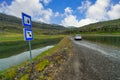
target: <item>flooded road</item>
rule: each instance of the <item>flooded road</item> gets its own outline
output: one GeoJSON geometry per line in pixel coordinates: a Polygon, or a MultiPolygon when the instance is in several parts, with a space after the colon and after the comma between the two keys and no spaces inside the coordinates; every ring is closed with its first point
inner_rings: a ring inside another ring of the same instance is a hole
{"type": "Polygon", "coordinates": [[[57,79],[55,78],[54,80],[120,80],[120,49],[119,47],[111,46],[110,45],[112,44],[102,44],[98,42],[94,42],[93,40],[93,42],[84,40],[84,39],[80,41],[78,39],[77,41],[70,37],[70,38],[72,42],[73,46],[72,45],[73,53],[71,55],[70,60],[68,60],[60,69],[62,70],[59,72],[59,76],[58,74],[57,79]]]}
{"type": "Polygon", "coordinates": [[[120,48],[116,47],[107,46],[105,45],[92,43],[88,41],[74,41],[74,43],[88,48],[101,52],[102,55],[103,53],[106,57],[110,57],[118,59],[120,62],[120,48]]]}
{"type": "MultiPolygon", "coordinates": [[[[28,60],[29,60],[30,56],[30,55],[29,51],[27,51],[22,53],[21,53],[17,55],[6,58],[4,58],[0,59],[0,70],[3,70],[15,65],[20,64],[20,63],[25,61],[28,60]]],[[[45,47],[32,50],[32,56],[33,58],[43,52],[53,47],[54,46],[47,46],[45,47]]]]}
{"type": "MultiPolygon", "coordinates": [[[[78,61],[77,63],[81,66],[76,66],[79,67],[78,70],[81,73],[76,73],[79,74],[83,74],[81,75],[83,76],[76,80],[78,80],[105,80],[120,80],[120,48],[116,47],[107,46],[102,44],[92,43],[88,41],[82,40],[84,41],[78,41],[72,40],[72,41],[74,45],[75,52],[75,56],[78,56],[78,61]]],[[[77,61],[73,62],[74,63],[77,61]]],[[[75,68],[74,70],[76,70],[75,68]]]]}

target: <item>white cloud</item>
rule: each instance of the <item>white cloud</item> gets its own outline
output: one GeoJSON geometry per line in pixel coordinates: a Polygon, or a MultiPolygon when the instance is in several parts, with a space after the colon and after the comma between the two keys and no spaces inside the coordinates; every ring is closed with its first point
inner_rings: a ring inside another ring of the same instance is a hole
{"type": "Polygon", "coordinates": [[[112,4],[111,9],[112,10],[108,11],[108,15],[110,19],[115,19],[120,18],[120,2],[119,4],[113,5],[112,4]]]}
{"type": "Polygon", "coordinates": [[[5,9],[9,6],[8,5],[5,1],[1,3],[0,6],[0,11],[1,13],[5,13],[5,9]]]}
{"type": "Polygon", "coordinates": [[[31,15],[33,20],[41,20],[47,23],[49,23],[52,15],[53,14],[52,10],[48,8],[49,9],[44,9],[44,5],[43,7],[42,2],[41,4],[39,0],[28,0],[30,1],[26,0],[15,0],[13,1],[12,1],[11,5],[4,6],[0,7],[0,9],[3,14],[4,11],[4,13],[18,17],[22,18],[21,17],[21,12],[24,12],[30,15],[31,15]]]}
{"type": "Polygon", "coordinates": [[[50,0],[41,0],[39,1],[44,1],[42,2],[46,5],[50,3],[52,1],[50,0]]]}
{"type": "Polygon", "coordinates": [[[87,18],[89,18],[97,20],[104,20],[105,19],[107,15],[106,16],[107,10],[107,9],[109,6],[110,0],[97,0],[95,4],[89,7],[88,11],[87,12],[87,16],[86,14],[87,18]]]}
{"type": "Polygon", "coordinates": [[[77,21],[77,17],[73,15],[69,15],[65,18],[64,19],[63,21],[62,19],[62,25],[64,25],[66,27],[73,26],[78,27],[86,25],[90,23],[94,23],[98,21],[91,19],[88,18],[84,19],[83,19],[79,21],[78,19],[77,21]]]}
{"type": "Polygon", "coordinates": [[[68,7],[64,9],[65,13],[65,15],[72,14],[73,10],[69,7],[68,7]]]}
{"type": "MultiPolygon", "coordinates": [[[[104,20],[107,20],[108,17],[107,12],[107,8],[110,7],[110,0],[104,0],[100,1],[102,0],[98,0],[94,3],[96,4],[90,5],[92,4],[88,1],[82,3],[82,6],[81,6],[76,9],[82,10],[80,11],[84,10],[88,10],[84,12],[87,12],[85,13],[86,15],[84,19],[79,20],[76,18],[78,17],[72,14],[67,14],[67,16],[65,16],[65,18],[60,22],[65,26],[73,26],[80,27],[88,24],[93,23],[104,20]]],[[[66,11],[65,12],[66,14],[66,11]]]]}
{"type": "Polygon", "coordinates": [[[24,12],[32,16],[32,20],[43,21],[41,22],[50,23],[51,21],[51,17],[57,19],[58,17],[63,18],[63,19],[60,24],[64,25],[65,26],[73,26],[80,27],[88,24],[97,22],[105,20],[114,19],[120,18],[120,2],[119,2],[116,4],[113,5],[109,2],[112,0],[95,0],[97,1],[93,4],[91,4],[90,0],[83,0],[82,5],[77,7],[76,10],[72,10],[72,8],[71,7],[67,7],[64,9],[64,13],[62,14],[59,12],[58,11],[54,13],[52,10],[53,9],[47,8],[45,9],[43,4],[47,5],[48,4],[53,0],[28,0],[30,1],[26,0],[13,0],[11,4],[9,6],[5,1],[0,4],[0,13],[5,13],[11,15],[16,16],[21,18],[21,12],[24,12]],[[76,11],[78,11],[78,9],[81,13],[85,14],[85,16],[83,19],[79,19],[77,18],[83,15],[75,15],[76,11]]]}
{"type": "Polygon", "coordinates": [[[43,17],[44,22],[49,21],[50,21],[50,18],[53,14],[52,10],[50,9],[46,10],[45,11],[44,9],[43,14],[45,14],[43,17]]]}
{"type": "Polygon", "coordinates": [[[56,17],[60,16],[60,14],[61,13],[57,12],[53,15],[56,17]]]}
{"type": "Polygon", "coordinates": [[[85,0],[87,1],[83,1],[81,6],[80,6],[76,9],[80,10],[81,14],[82,13],[88,9],[90,7],[91,3],[89,0],[85,0]]]}
{"type": "Polygon", "coordinates": [[[70,26],[76,26],[74,25],[78,26],[78,20],[76,20],[76,16],[70,15],[68,15],[68,16],[63,19],[65,20],[62,20],[62,25],[67,26],[65,27],[70,26]]]}
{"type": "Polygon", "coordinates": [[[85,19],[81,19],[79,22],[79,26],[77,27],[79,27],[90,24],[91,23],[95,23],[99,21],[93,19],[87,18],[85,19]]]}

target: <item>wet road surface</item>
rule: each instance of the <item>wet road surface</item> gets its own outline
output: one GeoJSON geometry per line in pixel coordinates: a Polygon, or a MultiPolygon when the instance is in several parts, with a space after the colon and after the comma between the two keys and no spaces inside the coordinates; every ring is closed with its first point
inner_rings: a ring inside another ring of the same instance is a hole
{"type": "Polygon", "coordinates": [[[66,63],[67,64],[63,66],[63,70],[59,73],[59,78],[56,78],[56,80],[120,80],[120,53],[119,48],[113,48],[105,46],[92,43],[88,42],[83,40],[84,41],[76,41],[72,39],[71,39],[73,43],[74,52],[72,59],[71,59],[66,63]]]}

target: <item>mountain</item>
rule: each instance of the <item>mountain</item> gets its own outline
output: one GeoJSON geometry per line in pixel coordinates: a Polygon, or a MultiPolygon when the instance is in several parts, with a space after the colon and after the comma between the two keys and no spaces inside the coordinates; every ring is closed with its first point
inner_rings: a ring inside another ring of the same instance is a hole
{"type": "MultiPolygon", "coordinates": [[[[79,28],[76,28],[72,26],[69,27],[71,28],[66,28],[60,25],[54,24],[48,24],[40,22],[32,22],[32,27],[34,34],[65,34],[80,33],[120,33],[120,19],[116,19],[116,20],[105,21],[92,24],[87,25],[79,28]]],[[[21,19],[13,16],[2,14],[0,12],[0,33],[19,33],[17,34],[23,33],[23,28],[21,19]]]]}
{"type": "Polygon", "coordinates": [[[112,33],[116,33],[120,34],[120,19],[115,19],[117,20],[112,20],[100,22],[95,23],[84,26],[77,28],[67,30],[66,33],[84,33],[82,34],[87,33],[106,33],[111,34],[112,33]]]}
{"type": "Polygon", "coordinates": [[[79,31],[82,32],[93,32],[106,33],[115,33],[120,32],[120,19],[115,19],[117,20],[113,20],[101,22],[96,23],[87,25],[79,28],[79,31]]]}
{"type": "MultiPolygon", "coordinates": [[[[23,33],[23,29],[24,27],[23,28],[22,23],[21,19],[16,17],[4,14],[0,13],[0,33],[23,33]]],[[[48,24],[40,22],[32,22],[32,28],[35,34],[58,34],[62,32],[62,31],[66,29],[66,28],[60,25],[56,25],[48,24]]]]}

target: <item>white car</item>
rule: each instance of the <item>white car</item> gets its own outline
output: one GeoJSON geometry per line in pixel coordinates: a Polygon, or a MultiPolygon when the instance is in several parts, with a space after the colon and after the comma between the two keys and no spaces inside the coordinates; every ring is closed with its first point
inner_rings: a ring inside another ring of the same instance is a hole
{"type": "Polygon", "coordinates": [[[76,40],[82,40],[82,37],[79,35],[77,35],[73,38],[76,40]]]}

